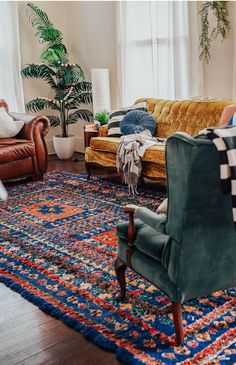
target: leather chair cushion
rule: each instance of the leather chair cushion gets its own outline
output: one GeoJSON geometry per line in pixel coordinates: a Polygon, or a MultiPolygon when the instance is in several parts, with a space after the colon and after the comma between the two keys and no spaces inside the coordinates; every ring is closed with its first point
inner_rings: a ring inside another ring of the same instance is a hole
{"type": "Polygon", "coordinates": [[[21,140],[14,138],[3,138],[5,139],[0,139],[0,163],[4,163],[12,161],[19,160],[34,156],[34,143],[28,140],[21,140]]]}
{"type": "MultiPolygon", "coordinates": [[[[137,232],[135,241],[135,245],[136,249],[152,258],[161,262],[164,248],[169,238],[170,237],[159,232],[148,225],[144,223],[139,219],[135,219],[135,224],[137,232]]],[[[124,222],[117,225],[117,231],[119,238],[128,243],[127,237],[128,233],[128,222],[124,222]]]]}

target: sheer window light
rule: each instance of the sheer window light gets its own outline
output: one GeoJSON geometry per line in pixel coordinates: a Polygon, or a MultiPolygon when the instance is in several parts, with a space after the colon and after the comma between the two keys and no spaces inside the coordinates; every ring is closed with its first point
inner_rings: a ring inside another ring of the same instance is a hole
{"type": "Polygon", "coordinates": [[[193,74],[196,75],[198,71],[198,62],[192,62],[192,57],[198,58],[197,32],[194,33],[194,27],[197,27],[197,8],[196,11],[196,18],[190,20],[189,2],[181,1],[139,1],[128,2],[119,2],[118,6],[118,61],[119,69],[118,71],[120,84],[121,102],[125,104],[131,103],[136,99],[140,97],[181,98],[185,98],[199,93],[198,82],[194,87],[191,83],[193,74]]]}
{"type": "Polygon", "coordinates": [[[0,51],[1,55],[0,72],[0,99],[6,100],[11,111],[24,112],[24,106],[22,82],[20,73],[21,69],[20,50],[19,32],[18,15],[17,2],[10,2],[4,1],[0,3],[0,22],[2,31],[0,33],[0,51]]]}

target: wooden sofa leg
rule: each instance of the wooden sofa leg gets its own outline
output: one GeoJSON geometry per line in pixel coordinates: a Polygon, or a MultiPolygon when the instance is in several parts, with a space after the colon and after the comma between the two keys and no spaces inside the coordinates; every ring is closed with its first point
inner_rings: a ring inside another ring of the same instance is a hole
{"type": "Polygon", "coordinates": [[[89,163],[85,162],[85,166],[87,173],[87,179],[90,179],[91,173],[91,171],[89,163]]]}
{"type": "Polygon", "coordinates": [[[182,345],[184,342],[184,334],[182,322],[182,312],[181,303],[179,302],[172,302],[172,312],[173,316],[174,324],[176,335],[176,341],[177,345],[182,345]]]}
{"type": "Polygon", "coordinates": [[[123,299],[125,298],[126,290],[126,284],[125,275],[126,265],[122,263],[120,259],[118,258],[116,258],[114,265],[115,271],[119,285],[120,285],[120,292],[118,296],[117,295],[117,299],[123,299]]]}

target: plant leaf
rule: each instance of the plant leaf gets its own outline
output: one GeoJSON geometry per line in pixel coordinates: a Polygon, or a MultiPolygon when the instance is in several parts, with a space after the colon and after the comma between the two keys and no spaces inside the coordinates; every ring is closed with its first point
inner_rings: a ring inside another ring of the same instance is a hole
{"type": "Polygon", "coordinates": [[[56,52],[52,48],[48,48],[46,51],[41,54],[40,59],[42,63],[47,63],[52,67],[59,67],[57,66],[61,63],[61,59],[56,52]]]}
{"type": "Polygon", "coordinates": [[[47,116],[48,120],[49,118],[50,124],[52,127],[60,126],[61,124],[60,118],[59,117],[54,115],[47,116]]]}
{"type": "Polygon", "coordinates": [[[80,82],[75,85],[75,89],[78,93],[83,92],[87,92],[92,90],[92,83],[87,81],[84,81],[80,82]]]}
{"type": "Polygon", "coordinates": [[[90,92],[84,92],[80,94],[79,94],[76,99],[76,102],[79,102],[81,104],[88,104],[92,103],[92,93],[90,92]]]}
{"type": "Polygon", "coordinates": [[[56,104],[55,105],[52,101],[42,98],[35,98],[37,99],[32,99],[32,100],[26,103],[26,109],[29,111],[33,112],[37,112],[42,110],[46,108],[47,108],[60,111],[60,107],[56,104]]]}
{"type": "Polygon", "coordinates": [[[81,67],[77,64],[74,65],[76,66],[72,66],[72,73],[74,82],[76,83],[84,81],[85,78],[84,73],[81,67]]]}
{"type": "Polygon", "coordinates": [[[28,1],[27,6],[27,13],[30,21],[33,27],[37,28],[36,36],[40,36],[45,42],[52,43],[61,43],[63,38],[62,37],[62,33],[58,30],[54,28],[52,23],[49,19],[46,13],[44,12],[40,9],[34,4],[28,1]]]}
{"type": "Polygon", "coordinates": [[[29,78],[37,78],[45,80],[52,88],[56,88],[57,86],[53,78],[56,74],[51,68],[46,65],[41,65],[29,64],[23,69],[22,69],[21,73],[24,77],[29,78]]]}
{"type": "Polygon", "coordinates": [[[85,93],[80,93],[82,94],[75,93],[71,93],[70,97],[66,100],[65,105],[66,109],[71,110],[69,109],[74,109],[79,108],[81,104],[88,104],[92,103],[92,94],[89,92],[85,93]]]}
{"type": "Polygon", "coordinates": [[[58,43],[62,41],[62,35],[60,31],[54,28],[46,28],[42,27],[44,28],[40,28],[40,34],[42,38],[45,42],[49,42],[52,43],[56,42],[58,43]]]}
{"type": "Polygon", "coordinates": [[[80,119],[84,121],[91,122],[93,119],[93,113],[91,111],[84,109],[80,109],[70,114],[67,119],[67,124],[72,124],[76,122],[80,119]]]}

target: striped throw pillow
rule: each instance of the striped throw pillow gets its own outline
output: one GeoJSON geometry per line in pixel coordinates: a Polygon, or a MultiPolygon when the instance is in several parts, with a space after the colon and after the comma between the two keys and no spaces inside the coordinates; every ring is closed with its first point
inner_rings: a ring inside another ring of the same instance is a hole
{"type": "Polygon", "coordinates": [[[146,104],[146,102],[140,102],[142,103],[135,104],[135,105],[124,108],[118,109],[120,110],[115,110],[110,113],[108,124],[108,136],[111,137],[118,137],[122,136],[122,134],[120,128],[120,123],[121,121],[127,113],[133,110],[138,110],[147,111],[146,104]]]}

